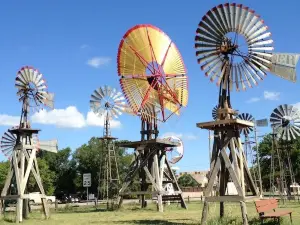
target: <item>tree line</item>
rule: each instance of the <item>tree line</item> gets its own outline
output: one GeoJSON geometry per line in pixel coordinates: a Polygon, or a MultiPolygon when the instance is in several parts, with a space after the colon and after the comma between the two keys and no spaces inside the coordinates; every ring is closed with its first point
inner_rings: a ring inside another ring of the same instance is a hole
{"type": "MultiPolygon", "coordinates": [[[[98,194],[99,178],[101,159],[103,151],[103,141],[93,136],[89,141],[73,151],[69,147],[59,150],[57,154],[44,151],[38,152],[37,159],[44,188],[47,195],[51,195],[63,192],[69,194],[84,193],[86,189],[82,187],[82,175],[85,173],[91,173],[92,183],[89,189],[90,193],[98,194]]],[[[258,145],[263,186],[264,190],[270,190],[271,159],[272,151],[277,149],[272,148],[272,135],[268,133],[258,145]]],[[[277,145],[280,151],[290,151],[292,168],[296,182],[300,180],[300,138],[289,142],[282,141],[278,141],[277,145]]],[[[116,146],[115,148],[117,157],[119,173],[121,182],[122,182],[129,171],[129,167],[133,159],[133,154],[127,152],[125,148],[119,147],[118,144],[126,141],[116,141],[116,146]]],[[[4,185],[6,176],[10,166],[10,161],[0,162],[0,192],[4,185]]],[[[182,187],[196,187],[200,185],[189,175],[179,178],[178,184],[182,187]]],[[[31,175],[29,179],[27,190],[30,192],[38,191],[38,187],[32,175],[31,175]]],[[[279,173],[279,164],[275,161],[275,179],[280,176],[279,173]]],[[[254,159],[256,154],[256,147],[253,147],[254,159]]],[[[136,184],[135,190],[138,190],[138,185],[136,184]]]]}
{"type": "MultiPolygon", "coordinates": [[[[84,193],[86,188],[82,188],[82,177],[84,173],[91,173],[91,186],[88,191],[97,195],[99,183],[99,177],[102,154],[104,150],[102,140],[94,137],[89,140],[89,141],[78,148],[73,152],[69,147],[59,150],[58,153],[54,153],[43,151],[39,151],[37,154],[37,160],[44,188],[47,195],[52,195],[60,193],[73,194],[80,193],[84,193]]],[[[126,149],[117,146],[120,141],[117,141],[115,147],[118,164],[120,179],[123,180],[129,168],[133,155],[126,152],[126,149]]],[[[0,192],[4,186],[5,181],[10,165],[9,160],[4,162],[0,162],[0,192]]],[[[39,190],[32,174],[31,173],[27,188],[28,192],[33,192],[39,190]]]]}

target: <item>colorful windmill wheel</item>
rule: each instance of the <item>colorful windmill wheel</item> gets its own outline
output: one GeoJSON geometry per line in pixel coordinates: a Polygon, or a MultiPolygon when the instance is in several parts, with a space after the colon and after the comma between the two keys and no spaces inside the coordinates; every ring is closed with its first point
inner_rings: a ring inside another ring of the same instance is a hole
{"type": "Polygon", "coordinates": [[[180,108],[187,105],[188,99],[188,84],[185,67],[181,55],[173,41],[162,31],[157,27],[150,25],[137,25],[126,32],[119,46],[117,62],[118,64],[118,73],[120,77],[120,83],[124,94],[130,106],[136,115],[140,115],[142,119],[151,122],[154,118],[164,122],[172,115],[175,114],[179,115],[180,108]]]}
{"type": "Polygon", "coordinates": [[[53,108],[53,103],[54,95],[53,93],[49,93],[47,92],[47,88],[45,80],[42,78],[42,74],[37,70],[32,67],[26,66],[25,66],[18,71],[17,76],[15,82],[15,86],[16,86],[18,90],[17,95],[20,97],[19,100],[25,102],[26,107],[30,107],[36,110],[40,110],[38,109],[43,105],[53,108]]]}

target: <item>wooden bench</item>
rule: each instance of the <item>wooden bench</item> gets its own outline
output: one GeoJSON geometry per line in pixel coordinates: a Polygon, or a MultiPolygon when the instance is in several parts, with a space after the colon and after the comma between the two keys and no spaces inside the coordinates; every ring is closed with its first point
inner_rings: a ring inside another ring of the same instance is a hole
{"type": "Polygon", "coordinates": [[[284,210],[286,211],[279,211],[275,210],[278,209],[278,200],[276,199],[269,199],[265,200],[261,200],[255,201],[255,203],[256,209],[259,214],[261,221],[262,225],[265,218],[273,218],[275,222],[276,218],[278,223],[279,225],[280,223],[280,217],[286,215],[290,214],[290,220],[292,224],[292,211],[284,210]]]}

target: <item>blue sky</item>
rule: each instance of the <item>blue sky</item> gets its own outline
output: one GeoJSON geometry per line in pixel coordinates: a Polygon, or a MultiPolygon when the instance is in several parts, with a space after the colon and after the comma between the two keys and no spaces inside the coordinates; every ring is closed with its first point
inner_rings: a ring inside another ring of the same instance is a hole
{"type": "MultiPolygon", "coordinates": [[[[189,104],[182,112],[182,116],[171,118],[167,123],[160,126],[160,134],[171,132],[181,135],[185,146],[185,156],[178,165],[182,171],[208,169],[208,132],[196,128],[196,123],[211,120],[211,111],[217,101],[218,88],[205,77],[196,61],[194,45],[194,37],[197,26],[204,14],[214,6],[225,2],[221,1],[168,1],[159,1],[155,0],[147,2],[135,1],[29,1],[6,1],[0,8],[1,21],[0,52],[0,72],[1,76],[0,89],[2,103],[0,109],[0,134],[10,127],[5,125],[13,122],[20,114],[21,106],[17,99],[14,84],[15,75],[19,68],[25,65],[32,65],[43,73],[51,92],[55,93],[55,107],[58,111],[50,112],[37,118],[51,124],[44,124],[34,123],[33,127],[42,129],[39,139],[58,139],[60,149],[69,146],[74,150],[85,143],[93,136],[102,136],[102,126],[92,126],[93,121],[86,121],[89,108],[89,96],[94,89],[105,84],[119,88],[116,63],[117,52],[119,43],[126,31],[136,24],[153,24],[166,32],[176,44],[182,55],[188,71],[189,81],[189,104]],[[62,124],[66,127],[57,127],[62,124]],[[87,63],[94,62],[92,66],[87,63]]],[[[244,92],[232,94],[232,106],[242,112],[249,112],[257,119],[268,118],[274,108],[283,103],[293,104],[300,102],[299,98],[300,94],[299,83],[291,83],[269,74],[258,86],[244,92]],[[272,92],[268,99],[264,99],[264,92],[272,92]],[[258,101],[250,103],[248,101],[254,98],[258,101]]],[[[298,10],[300,3],[296,1],[289,1],[289,5],[278,1],[252,1],[240,1],[254,10],[266,21],[275,44],[275,52],[285,52],[296,53],[300,52],[300,31],[297,27],[300,17],[298,10]]],[[[127,115],[123,115],[119,120],[120,127],[112,130],[113,135],[122,139],[139,140],[140,122],[139,118],[127,115]]],[[[269,132],[270,128],[260,129],[261,133],[269,132]]],[[[0,154],[0,160],[5,160],[4,156],[0,154]]]]}

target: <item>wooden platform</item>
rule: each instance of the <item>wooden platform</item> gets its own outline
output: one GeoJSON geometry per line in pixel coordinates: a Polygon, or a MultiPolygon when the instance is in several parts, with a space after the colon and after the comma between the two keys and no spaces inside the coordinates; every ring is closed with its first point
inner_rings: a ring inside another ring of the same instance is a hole
{"type": "Polygon", "coordinates": [[[253,122],[237,119],[228,119],[226,120],[219,120],[206,122],[198,123],[197,122],[196,126],[202,129],[204,129],[213,130],[223,128],[221,129],[226,129],[226,127],[229,127],[236,126],[240,128],[250,127],[254,127],[254,123],[253,122]]]}
{"type": "Polygon", "coordinates": [[[37,129],[26,128],[22,128],[18,129],[20,128],[16,128],[14,129],[9,129],[9,133],[10,132],[17,135],[18,134],[25,133],[29,133],[36,134],[41,130],[37,129]]]}
{"type": "Polygon", "coordinates": [[[161,139],[158,139],[154,140],[148,140],[142,141],[126,142],[122,142],[117,144],[121,147],[134,148],[136,148],[142,145],[149,147],[156,146],[163,148],[168,147],[175,147],[179,145],[178,143],[172,142],[165,140],[161,139]]]}

